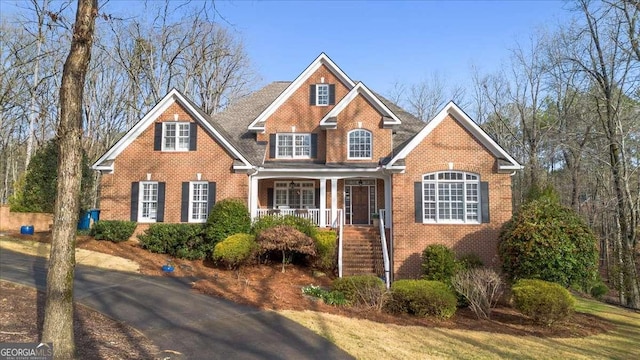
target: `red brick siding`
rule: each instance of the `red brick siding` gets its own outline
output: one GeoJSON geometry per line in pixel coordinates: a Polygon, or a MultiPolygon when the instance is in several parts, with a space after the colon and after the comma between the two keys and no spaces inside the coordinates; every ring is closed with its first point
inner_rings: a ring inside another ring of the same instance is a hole
{"type": "Polygon", "coordinates": [[[419,145],[406,158],[406,173],[393,175],[393,209],[394,273],[397,278],[414,278],[420,276],[421,252],[429,244],[444,244],[452,248],[458,255],[473,253],[478,254],[486,266],[495,265],[497,254],[497,239],[500,228],[511,216],[511,178],[509,174],[498,174],[495,170],[495,157],[485,148],[450,115],[419,145]],[[424,173],[449,170],[449,162],[453,162],[453,170],[472,172],[480,175],[480,180],[489,182],[490,224],[463,225],[425,224],[415,223],[414,204],[414,182],[421,181],[424,173]]]}
{"type": "MultiPolygon", "coordinates": [[[[131,182],[146,181],[147,173],[151,173],[151,181],[166,182],[165,213],[164,223],[180,223],[181,191],[181,183],[185,181],[197,181],[196,173],[202,173],[201,181],[216,181],[216,199],[239,198],[246,202],[248,190],[247,174],[232,174],[233,158],[201,125],[197,129],[197,151],[169,152],[153,151],[154,139],[154,124],[152,124],[115,159],[113,174],[103,174],[101,182],[101,219],[112,220],[130,220],[131,182]]],[[[183,107],[174,102],[155,122],[174,121],[174,114],[178,114],[178,121],[195,121],[183,107]]]]}

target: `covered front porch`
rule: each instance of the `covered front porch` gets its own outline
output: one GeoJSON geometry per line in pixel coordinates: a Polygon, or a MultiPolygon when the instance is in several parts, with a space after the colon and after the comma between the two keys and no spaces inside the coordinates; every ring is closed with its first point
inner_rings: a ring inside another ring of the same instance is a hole
{"type": "Polygon", "coordinates": [[[320,227],[328,227],[337,228],[340,224],[347,225],[371,225],[380,217],[384,217],[384,224],[390,224],[391,190],[390,177],[384,174],[342,174],[330,177],[314,174],[290,174],[269,174],[253,175],[250,180],[249,202],[252,219],[258,218],[266,215],[290,215],[307,218],[320,227]]]}

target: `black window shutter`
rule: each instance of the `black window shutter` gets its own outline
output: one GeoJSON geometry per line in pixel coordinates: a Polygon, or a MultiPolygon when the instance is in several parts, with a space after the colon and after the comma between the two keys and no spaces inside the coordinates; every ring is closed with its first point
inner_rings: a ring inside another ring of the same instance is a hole
{"type": "Polygon", "coordinates": [[[162,123],[155,123],[154,126],[154,151],[161,151],[162,149],[162,123]]]}
{"type": "Polygon", "coordinates": [[[414,199],[415,215],[415,219],[416,223],[424,223],[423,210],[423,187],[422,182],[414,182],[414,199]]]}
{"type": "Polygon", "coordinates": [[[130,214],[130,220],[133,221],[137,221],[138,219],[138,213],[139,191],[139,182],[132,182],[131,185],[131,193],[130,214]]]}
{"type": "Polygon", "coordinates": [[[316,85],[310,85],[310,98],[309,96],[310,101],[310,105],[316,105],[316,85]]]}
{"type": "Polygon", "coordinates": [[[210,214],[212,209],[216,202],[216,182],[209,182],[208,189],[208,214],[210,214]]]}
{"type": "Polygon", "coordinates": [[[489,196],[489,189],[488,182],[480,182],[480,188],[481,210],[481,218],[482,216],[481,223],[490,223],[489,196]]]}
{"type": "Polygon", "coordinates": [[[312,158],[316,158],[317,156],[317,142],[318,134],[312,133],[310,136],[311,143],[310,146],[311,146],[310,153],[310,157],[312,158]]]}
{"type": "Polygon", "coordinates": [[[335,84],[330,84],[329,87],[329,105],[334,105],[335,103],[335,84]]]}
{"type": "Polygon", "coordinates": [[[274,189],[272,188],[268,188],[267,191],[267,206],[275,208],[274,203],[274,189]]]}
{"type": "Polygon", "coordinates": [[[156,222],[164,222],[165,203],[166,183],[164,182],[159,182],[158,185],[158,200],[157,207],[156,222]]]}
{"type": "Polygon", "coordinates": [[[269,158],[276,158],[276,134],[270,134],[269,139],[269,158]]]}
{"type": "Polygon", "coordinates": [[[193,122],[195,123],[190,123],[190,133],[189,131],[190,140],[189,151],[193,151],[197,150],[197,131],[198,127],[197,123],[193,122]]]}
{"type": "Polygon", "coordinates": [[[182,182],[181,207],[181,222],[188,222],[189,220],[188,216],[189,210],[189,182],[182,182]]]}
{"type": "Polygon", "coordinates": [[[315,188],[315,207],[319,209],[320,207],[320,188],[315,188]]]}

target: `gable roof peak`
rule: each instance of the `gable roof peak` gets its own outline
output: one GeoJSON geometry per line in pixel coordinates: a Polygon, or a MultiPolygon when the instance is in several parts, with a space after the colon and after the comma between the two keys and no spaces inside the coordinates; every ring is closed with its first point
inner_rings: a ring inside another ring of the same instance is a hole
{"type": "Polygon", "coordinates": [[[327,67],[349,90],[353,89],[356,85],[354,81],[350,78],[322,51],[319,56],[271,103],[248,127],[249,131],[264,132],[266,119],[271,115],[302,86],[311,75],[323,65],[327,67]]]}

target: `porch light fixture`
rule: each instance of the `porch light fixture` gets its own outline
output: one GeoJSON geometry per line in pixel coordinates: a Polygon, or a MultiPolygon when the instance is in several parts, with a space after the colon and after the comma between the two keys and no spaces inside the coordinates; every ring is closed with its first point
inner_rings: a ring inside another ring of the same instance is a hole
{"type": "Polygon", "coordinates": [[[292,188],[295,188],[296,185],[294,181],[291,181],[289,185],[291,189],[292,188]]]}
{"type": "Polygon", "coordinates": [[[358,182],[358,185],[361,186],[363,185],[363,181],[361,178],[358,182]]]}

